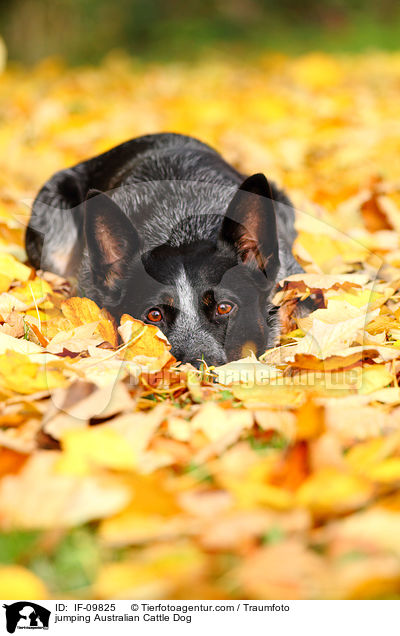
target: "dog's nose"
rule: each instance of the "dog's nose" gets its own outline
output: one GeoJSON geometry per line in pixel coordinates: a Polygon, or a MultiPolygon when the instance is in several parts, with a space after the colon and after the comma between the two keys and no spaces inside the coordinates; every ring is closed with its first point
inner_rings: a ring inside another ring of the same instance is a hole
{"type": "Polygon", "coordinates": [[[186,325],[178,325],[178,326],[173,333],[169,335],[169,340],[172,346],[172,353],[177,361],[184,363],[190,363],[196,368],[200,368],[203,362],[210,366],[218,366],[227,362],[226,353],[223,347],[204,329],[194,326],[189,330],[186,325]]]}

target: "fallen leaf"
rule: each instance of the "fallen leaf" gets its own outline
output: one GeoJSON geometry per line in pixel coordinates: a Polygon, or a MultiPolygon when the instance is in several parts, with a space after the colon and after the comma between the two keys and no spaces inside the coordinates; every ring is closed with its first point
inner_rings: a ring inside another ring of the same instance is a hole
{"type": "Polygon", "coordinates": [[[353,474],[340,471],[333,467],[326,467],[316,472],[309,477],[298,490],[296,498],[298,505],[307,507],[317,516],[331,515],[346,512],[357,509],[366,504],[372,495],[372,489],[366,480],[353,474]]]}
{"type": "Polygon", "coordinates": [[[4,529],[20,528],[24,529],[63,528],[108,516],[123,508],[129,502],[130,490],[111,476],[93,475],[81,478],[77,476],[62,474],[57,470],[60,453],[47,451],[37,451],[27,462],[17,475],[6,475],[0,482],[0,526],[4,529]]]}
{"type": "Polygon", "coordinates": [[[238,578],[246,596],[258,599],[295,599],[320,598],[325,595],[325,570],[322,558],[312,551],[303,546],[300,542],[292,539],[258,549],[239,567],[238,578]]]}
{"type": "Polygon", "coordinates": [[[42,580],[32,572],[24,567],[17,565],[4,565],[0,567],[0,595],[3,600],[18,600],[22,598],[37,600],[49,599],[49,594],[42,580]]]}
{"type": "Polygon", "coordinates": [[[103,340],[109,342],[113,347],[117,347],[118,343],[118,338],[115,323],[111,315],[105,309],[101,309],[92,301],[87,298],[72,297],[66,300],[62,303],[61,308],[63,314],[70,323],[72,327],[77,327],[89,323],[98,322],[97,330],[103,340]]]}
{"type": "Polygon", "coordinates": [[[122,599],[137,598],[147,599],[166,598],[173,596],[178,586],[186,586],[191,584],[194,580],[198,581],[204,568],[204,556],[197,548],[183,545],[171,546],[150,550],[137,559],[118,563],[105,564],[101,569],[95,585],[96,595],[100,598],[118,598],[122,599]]]}
{"type": "Polygon", "coordinates": [[[149,371],[158,371],[175,360],[170,352],[171,347],[168,341],[159,329],[152,325],[147,325],[141,321],[136,320],[125,314],[121,317],[121,324],[118,330],[125,345],[122,349],[120,355],[125,360],[131,360],[145,367],[149,371]]]}

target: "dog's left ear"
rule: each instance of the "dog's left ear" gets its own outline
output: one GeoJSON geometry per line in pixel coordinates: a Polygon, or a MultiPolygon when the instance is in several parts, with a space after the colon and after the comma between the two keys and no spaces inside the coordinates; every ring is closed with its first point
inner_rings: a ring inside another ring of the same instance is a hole
{"type": "Polygon", "coordinates": [[[88,193],[85,205],[85,217],[84,228],[90,263],[92,270],[102,286],[112,289],[124,275],[132,259],[139,248],[139,238],[136,230],[128,218],[121,209],[111,198],[101,191],[92,189],[88,193]]]}
{"type": "Polygon", "coordinates": [[[234,247],[242,262],[254,270],[260,270],[270,282],[275,283],[279,265],[279,258],[278,241],[275,212],[271,189],[265,176],[260,173],[249,177],[241,185],[229,205],[224,218],[220,234],[220,239],[234,247]]]}

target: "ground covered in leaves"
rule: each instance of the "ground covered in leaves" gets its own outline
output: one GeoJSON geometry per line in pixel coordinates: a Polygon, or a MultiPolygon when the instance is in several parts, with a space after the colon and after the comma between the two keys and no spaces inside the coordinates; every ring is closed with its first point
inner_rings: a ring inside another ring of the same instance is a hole
{"type": "Polygon", "coordinates": [[[109,57],[100,68],[69,69],[49,60],[32,69],[9,68],[0,80],[0,395],[0,598],[266,598],[277,599],[354,598],[398,598],[400,594],[400,305],[400,170],[400,55],[374,54],[350,58],[337,58],[314,54],[292,60],[278,55],[263,56],[251,67],[209,60],[199,65],[142,66],[120,56],[109,57]],[[261,358],[199,371],[177,365],[161,332],[124,315],[119,326],[90,300],[74,298],[71,283],[46,272],[35,272],[26,263],[22,237],[33,195],[52,173],[135,135],[163,130],[189,133],[210,142],[245,173],[261,171],[287,187],[298,208],[296,254],[307,273],[282,282],[276,293],[284,325],[281,345],[261,358]],[[292,313],[298,299],[313,295],[317,310],[295,322],[292,313]]]}

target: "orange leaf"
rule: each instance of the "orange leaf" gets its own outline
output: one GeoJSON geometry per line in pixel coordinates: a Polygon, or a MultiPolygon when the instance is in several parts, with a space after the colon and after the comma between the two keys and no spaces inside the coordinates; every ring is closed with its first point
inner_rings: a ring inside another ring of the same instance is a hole
{"type": "Polygon", "coordinates": [[[298,442],[288,450],[276,467],[271,476],[271,481],[272,485],[278,486],[293,492],[303,483],[310,473],[308,446],[305,442],[298,442]]]}
{"type": "Polygon", "coordinates": [[[87,323],[98,321],[97,332],[114,347],[118,347],[118,337],[114,320],[110,313],[105,308],[101,309],[91,300],[87,298],[73,297],[63,302],[61,306],[62,313],[69,321],[74,328],[87,323]]]}
{"type": "Polygon", "coordinates": [[[38,327],[32,323],[31,322],[30,327],[34,333],[38,340],[41,346],[46,347],[49,343],[49,342],[46,337],[42,334],[38,327]]]}
{"type": "Polygon", "coordinates": [[[21,469],[28,457],[27,455],[22,454],[10,449],[4,448],[0,448],[0,477],[7,474],[16,473],[21,469]]]}
{"type": "Polygon", "coordinates": [[[306,402],[300,406],[297,415],[297,439],[304,440],[311,439],[317,437],[323,433],[324,429],[324,416],[323,407],[316,404],[312,397],[313,396],[308,396],[306,402]]]}
{"type": "Polygon", "coordinates": [[[124,343],[129,345],[122,351],[124,359],[131,360],[136,359],[141,362],[140,358],[155,358],[159,360],[158,369],[175,360],[170,352],[171,346],[166,338],[159,329],[158,327],[152,325],[148,325],[139,320],[134,319],[125,313],[121,318],[121,324],[118,330],[124,343]]]}

